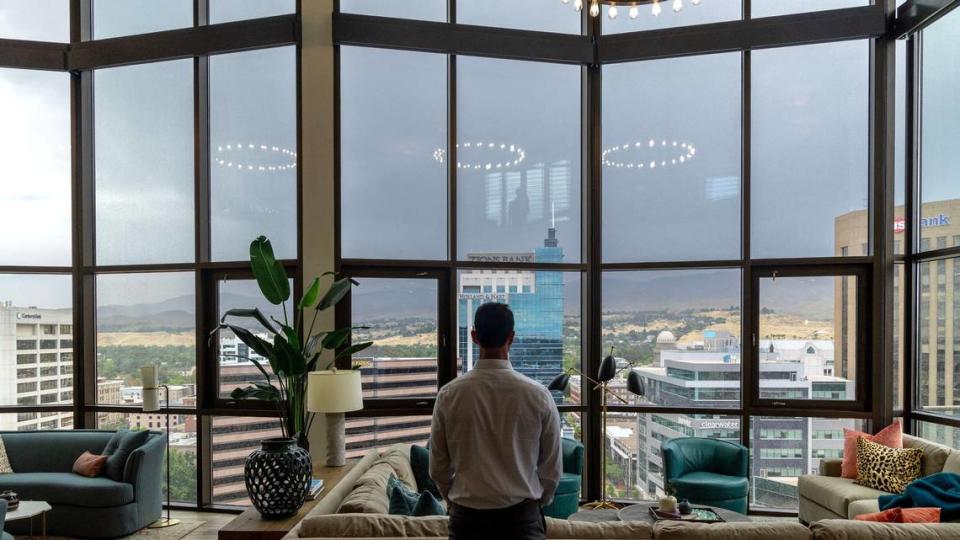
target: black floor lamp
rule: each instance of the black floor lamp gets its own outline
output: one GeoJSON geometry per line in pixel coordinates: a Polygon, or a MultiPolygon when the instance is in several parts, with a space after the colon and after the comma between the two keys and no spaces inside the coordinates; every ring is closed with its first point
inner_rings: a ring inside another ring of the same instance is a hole
{"type": "Polygon", "coordinates": [[[170,480],[170,460],[171,456],[170,439],[170,390],[168,385],[158,383],[158,374],[156,366],[145,366],[141,368],[142,378],[142,397],[143,404],[142,408],[144,412],[155,412],[161,410],[159,395],[160,388],[164,388],[165,394],[166,416],[166,487],[167,509],[166,518],[161,518],[149,525],[148,528],[163,528],[179,524],[180,520],[171,518],[171,496],[172,486],[170,480]]]}

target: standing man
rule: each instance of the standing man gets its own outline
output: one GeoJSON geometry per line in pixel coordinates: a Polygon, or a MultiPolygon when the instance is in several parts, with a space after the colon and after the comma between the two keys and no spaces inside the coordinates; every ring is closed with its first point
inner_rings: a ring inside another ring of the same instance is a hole
{"type": "Polygon", "coordinates": [[[559,414],[551,394],[544,386],[512,369],[508,356],[514,337],[514,316],[507,304],[487,303],[477,308],[471,338],[480,348],[479,360],[472,371],[450,382],[438,393],[432,421],[430,457],[430,474],[449,505],[449,532],[452,540],[539,540],[545,538],[545,521],[541,507],[551,502],[562,473],[559,414]]]}

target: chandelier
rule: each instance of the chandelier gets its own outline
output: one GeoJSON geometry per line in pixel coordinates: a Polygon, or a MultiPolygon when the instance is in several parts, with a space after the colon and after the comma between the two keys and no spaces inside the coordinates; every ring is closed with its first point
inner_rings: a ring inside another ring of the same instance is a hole
{"type": "MultiPolygon", "coordinates": [[[[682,10],[684,5],[683,0],[586,0],[590,2],[589,14],[594,17],[599,17],[601,9],[600,4],[607,6],[607,13],[610,19],[614,19],[618,17],[620,11],[620,7],[628,7],[627,13],[630,19],[637,19],[640,14],[640,6],[650,4],[652,16],[659,16],[662,12],[662,3],[670,3],[673,11],[678,13],[682,10]]],[[[583,10],[585,0],[561,0],[563,4],[569,4],[572,2],[574,9],[579,12],[583,10]]],[[[690,0],[693,5],[699,5],[702,0],[690,0]]]]}

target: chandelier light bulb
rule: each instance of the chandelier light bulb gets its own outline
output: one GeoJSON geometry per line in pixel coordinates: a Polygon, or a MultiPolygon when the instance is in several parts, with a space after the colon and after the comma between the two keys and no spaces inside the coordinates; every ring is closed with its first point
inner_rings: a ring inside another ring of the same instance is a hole
{"type": "Polygon", "coordinates": [[[693,5],[700,5],[701,1],[702,0],[692,0],[693,5]]]}
{"type": "Polygon", "coordinates": [[[582,11],[583,7],[583,1],[581,0],[574,0],[574,7],[577,12],[578,12],[582,11]]]}
{"type": "Polygon", "coordinates": [[[658,16],[661,14],[662,10],[659,0],[654,0],[651,10],[653,16],[658,16]]]}
{"type": "Polygon", "coordinates": [[[672,6],[673,11],[675,12],[679,12],[683,9],[683,4],[682,0],[674,0],[672,6]]]}
{"type": "Polygon", "coordinates": [[[639,15],[639,8],[636,6],[632,6],[629,10],[629,17],[632,19],[637,19],[639,15]]]}
{"type": "Polygon", "coordinates": [[[608,15],[610,19],[615,19],[618,15],[618,9],[616,5],[611,5],[608,10],[608,15]]]}
{"type": "Polygon", "coordinates": [[[569,0],[561,0],[563,4],[567,4],[571,1],[569,0]]]}
{"type": "Polygon", "coordinates": [[[599,15],[600,10],[598,2],[595,0],[591,3],[590,9],[589,7],[589,12],[591,16],[595,17],[599,15]]]}

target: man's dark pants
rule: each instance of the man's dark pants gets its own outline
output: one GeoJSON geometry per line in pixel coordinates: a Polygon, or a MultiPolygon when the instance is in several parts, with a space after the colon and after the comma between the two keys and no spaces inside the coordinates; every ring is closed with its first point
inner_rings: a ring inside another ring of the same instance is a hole
{"type": "Polygon", "coordinates": [[[538,501],[526,501],[504,509],[481,510],[469,508],[450,503],[449,540],[543,540],[545,536],[545,519],[538,501]]]}

